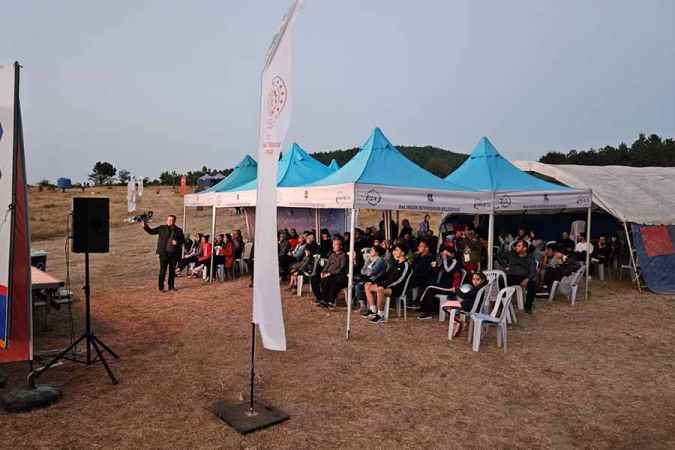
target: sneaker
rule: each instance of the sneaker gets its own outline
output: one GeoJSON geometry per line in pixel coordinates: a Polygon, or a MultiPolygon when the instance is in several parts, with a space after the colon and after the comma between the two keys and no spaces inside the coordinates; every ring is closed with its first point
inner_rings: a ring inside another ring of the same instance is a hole
{"type": "Polygon", "coordinates": [[[429,320],[433,318],[433,315],[428,313],[424,313],[424,312],[420,314],[417,317],[418,320],[429,320]]]}
{"type": "Polygon", "coordinates": [[[385,322],[384,317],[381,316],[377,314],[375,314],[369,321],[369,323],[374,324],[378,324],[383,323],[385,322]]]}
{"type": "Polygon", "coordinates": [[[334,310],[336,308],[336,304],[334,303],[326,303],[326,305],[325,307],[330,310],[334,310]]]}
{"type": "Polygon", "coordinates": [[[365,318],[366,318],[374,314],[370,309],[367,308],[360,311],[360,315],[365,318]]]}

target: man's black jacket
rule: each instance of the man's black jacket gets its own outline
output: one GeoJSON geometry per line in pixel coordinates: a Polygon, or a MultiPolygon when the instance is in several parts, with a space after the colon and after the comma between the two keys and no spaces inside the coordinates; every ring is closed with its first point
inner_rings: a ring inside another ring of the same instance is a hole
{"type": "Polygon", "coordinates": [[[144,226],[144,230],[149,234],[154,235],[158,235],[157,248],[156,253],[159,255],[163,254],[170,255],[176,255],[181,253],[181,248],[185,240],[182,229],[176,226],[170,227],[167,225],[161,225],[155,228],[150,228],[147,223],[144,226]],[[175,240],[176,244],[175,246],[169,243],[171,240],[175,240]]]}

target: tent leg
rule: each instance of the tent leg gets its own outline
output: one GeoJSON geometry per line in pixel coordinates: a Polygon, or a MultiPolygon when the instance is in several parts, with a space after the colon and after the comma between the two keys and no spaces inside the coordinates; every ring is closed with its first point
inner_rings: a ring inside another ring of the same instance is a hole
{"type": "Polygon", "coordinates": [[[639,275],[637,271],[637,266],[634,255],[629,232],[626,222],[624,221],[623,223],[627,241],[627,243],[629,250],[630,260],[634,275],[634,277],[637,289],[641,294],[641,288],[639,279],[639,275]]]}
{"type": "Polygon", "coordinates": [[[250,225],[249,215],[249,211],[247,207],[242,207],[247,235],[247,239],[252,242],[252,231],[250,225]]]}
{"type": "Polygon", "coordinates": [[[353,277],[354,273],[355,243],[355,233],[356,217],[358,213],[358,209],[352,209],[351,212],[350,225],[349,258],[348,262],[349,266],[348,275],[347,298],[347,320],[346,339],[349,340],[351,332],[351,319],[353,298],[353,277]]]}
{"type": "MultiPolygon", "coordinates": [[[[182,229],[185,234],[186,231],[186,212],[187,210],[185,204],[183,208],[182,228],[182,229]]],[[[183,258],[185,254],[185,248],[184,244],[181,248],[181,258],[183,258]]]]}
{"type": "Polygon", "coordinates": [[[320,210],[317,208],[315,208],[315,238],[316,242],[319,242],[320,234],[320,210]]]}
{"type": "Polygon", "coordinates": [[[489,215],[488,236],[488,270],[493,270],[494,258],[494,227],[495,215],[493,210],[489,215]]]}
{"type": "MultiPolygon", "coordinates": [[[[590,272],[590,253],[587,248],[586,255],[586,267],[585,290],[585,300],[588,300],[589,294],[589,288],[590,282],[589,278],[590,272]]],[[[592,207],[592,202],[590,207],[589,205],[587,216],[587,224],[586,237],[586,241],[590,246],[591,238],[591,229],[592,207]]]]}
{"type": "Polygon", "coordinates": [[[216,214],[216,207],[215,204],[212,208],[212,214],[211,235],[211,239],[210,237],[212,249],[211,253],[210,266],[209,281],[212,282],[213,280],[214,258],[214,251],[213,244],[215,240],[215,236],[216,214]]]}

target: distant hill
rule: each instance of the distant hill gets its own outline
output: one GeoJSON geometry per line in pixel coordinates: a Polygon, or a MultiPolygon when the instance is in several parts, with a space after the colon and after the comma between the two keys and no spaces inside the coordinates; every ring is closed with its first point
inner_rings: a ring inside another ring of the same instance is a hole
{"type": "MultiPolygon", "coordinates": [[[[464,162],[469,155],[457,153],[431,146],[418,147],[412,146],[394,146],[398,149],[409,159],[432,173],[440,177],[445,177],[453,170],[464,162]]],[[[328,165],[332,159],[335,159],[341,167],[349,161],[356,153],[360,149],[356,148],[312,153],[313,157],[325,164],[328,165]]]]}

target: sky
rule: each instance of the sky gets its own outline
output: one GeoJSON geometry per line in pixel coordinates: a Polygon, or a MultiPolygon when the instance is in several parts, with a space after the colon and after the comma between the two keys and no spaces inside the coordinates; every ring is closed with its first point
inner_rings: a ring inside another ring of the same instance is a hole
{"type": "MultiPolygon", "coordinates": [[[[286,146],[296,141],[310,152],[354,147],[362,144],[376,125],[395,143],[401,145],[432,145],[463,153],[470,152],[481,136],[487,136],[508,159],[537,159],[546,152],[631,143],[642,132],[675,137],[675,2],[668,0],[555,1],[307,0],[296,22],[294,71],[295,103],[286,146]]],[[[269,44],[291,0],[116,1],[112,2],[23,0],[5,3],[2,14],[0,62],[20,61],[23,66],[21,96],[29,182],[70,176],[74,182],[84,180],[96,161],[107,161],[138,176],[156,177],[164,170],[186,171],[207,166],[221,169],[234,166],[245,154],[256,152],[260,73],[269,44]]]]}

